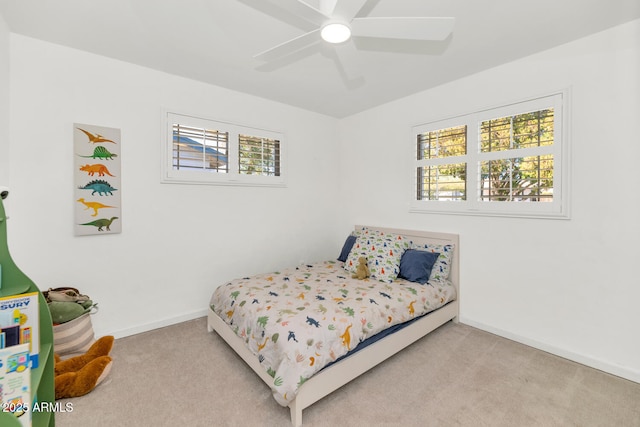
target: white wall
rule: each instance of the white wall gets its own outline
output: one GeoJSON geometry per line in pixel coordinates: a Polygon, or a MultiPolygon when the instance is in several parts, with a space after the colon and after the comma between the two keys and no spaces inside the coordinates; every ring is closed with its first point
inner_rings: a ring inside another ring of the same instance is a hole
{"type": "Polygon", "coordinates": [[[638,338],[640,289],[637,270],[640,200],[636,186],[640,147],[634,126],[640,116],[640,20],[613,29],[344,119],[340,124],[343,178],[350,186],[343,194],[348,205],[350,222],[436,230],[459,233],[461,242],[461,318],[463,322],[515,339],[640,382],[640,342],[638,338]],[[415,151],[410,128],[414,125],[548,93],[563,88],[570,88],[572,93],[571,148],[572,152],[571,195],[572,218],[568,220],[545,220],[408,213],[413,172],[411,157],[415,151]]]}
{"type": "Polygon", "coordinates": [[[9,186],[9,107],[10,103],[9,98],[10,87],[9,76],[9,54],[10,50],[9,45],[10,34],[7,26],[1,14],[0,17],[0,185],[9,186]]]}
{"type": "Polygon", "coordinates": [[[14,34],[11,35],[11,82],[12,216],[8,226],[10,249],[17,264],[43,289],[58,286],[77,286],[99,303],[100,312],[92,318],[97,336],[109,333],[121,336],[204,314],[213,288],[227,280],[300,262],[318,260],[340,251],[331,226],[336,221],[335,192],[338,177],[335,173],[336,120],[281,104],[14,34]],[[269,188],[160,184],[163,107],[220,120],[283,131],[288,145],[288,188],[269,188]],[[74,121],[122,129],[122,235],[73,237],[73,159],[72,134],[74,121]]]}

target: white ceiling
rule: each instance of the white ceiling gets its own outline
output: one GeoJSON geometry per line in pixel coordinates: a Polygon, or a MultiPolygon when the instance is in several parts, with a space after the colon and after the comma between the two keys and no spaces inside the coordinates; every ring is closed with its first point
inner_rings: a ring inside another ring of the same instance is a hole
{"type": "MultiPolygon", "coordinates": [[[[264,0],[121,0],[99,1],[75,0],[0,0],[0,12],[11,32],[67,46],[270,99],[339,118],[562,44],[640,17],[640,0],[370,0],[357,16],[449,16],[457,18],[453,34],[443,42],[393,41],[378,39],[353,38],[356,49],[349,58],[349,69],[338,60],[333,47],[319,43],[276,62],[265,64],[253,58],[255,54],[314,29],[313,25],[286,13],[264,0]]],[[[316,7],[318,0],[307,0],[316,7]]]]}

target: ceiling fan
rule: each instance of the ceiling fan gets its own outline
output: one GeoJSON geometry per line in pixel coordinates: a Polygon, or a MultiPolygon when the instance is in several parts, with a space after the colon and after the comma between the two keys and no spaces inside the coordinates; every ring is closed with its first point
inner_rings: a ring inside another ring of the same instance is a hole
{"type": "MultiPolygon", "coordinates": [[[[453,29],[455,18],[449,17],[355,17],[369,0],[318,0],[317,8],[302,0],[270,0],[269,2],[284,9],[285,11],[313,24],[316,28],[290,40],[284,42],[255,55],[254,58],[267,62],[282,58],[321,41],[333,44],[342,48],[336,52],[341,60],[345,52],[355,49],[350,37],[371,37],[375,38],[432,41],[442,41],[450,35],[453,29]]],[[[242,0],[246,3],[253,3],[249,0],[242,0]]]]}

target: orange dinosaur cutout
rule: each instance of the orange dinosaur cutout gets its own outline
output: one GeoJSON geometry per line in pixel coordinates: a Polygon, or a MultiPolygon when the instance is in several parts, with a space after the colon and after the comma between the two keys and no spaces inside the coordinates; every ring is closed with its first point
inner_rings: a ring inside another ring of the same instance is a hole
{"type": "Polygon", "coordinates": [[[415,311],[413,304],[417,301],[411,301],[409,304],[408,309],[409,307],[409,314],[414,317],[415,311]]]}
{"type": "Polygon", "coordinates": [[[103,176],[106,174],[113,177],[116,175],[111,174],[106,166],[102,164],[93,164],[91,165],[87,164],[85,165],[80,167],[79,170],[82,171],[87,172],[89,176],[94,176],[95,173],[98,173],[98,176],[103,176]]]}
{"type": "Polygon", "coordinates": [[[109,142],[116,144],[115,143],[114,141],[104,138],[102,135],[98,134],[94,135],[91,133],[81,128],[76,128],[86,134],[89,139],[88,143],[92,143],[109,142]]]}
{"type": "Polygon", "coordinates": [[[258,351],[259,351],[263,350],[267,343],[269,339],[269,337],[266,337],[264,343],[262,344],[258,343],[258,351]]]}
{"type": "Polygon", "coordinates": [[[83,198],[79,198],[77,201],[85,205],[86,206],[85,210],[94,209],[94,213],[90,216],[97,216],[98,214],[98,210],[104,208],[115,208],[114,206],[110,206],[97,202],[88,202],[83,198]]]}
{"type": "Polygon", "coordinates": [[[343,346],[344,344],[347,348],[347,350],[350,350],[350,342],[351,340],[350,331],[349,331],[352,325],[353,324],[349,324],[345,330],[345,332],[341,335],[339,336],[342,338],[343,346]]]}

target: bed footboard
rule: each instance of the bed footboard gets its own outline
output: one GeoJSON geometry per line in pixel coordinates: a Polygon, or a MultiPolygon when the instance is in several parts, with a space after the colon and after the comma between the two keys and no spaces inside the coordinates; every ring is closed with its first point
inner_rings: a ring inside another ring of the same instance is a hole
{"type": "Polygon", "coordinates": [[[306,381],[299,389],[295,400],[290,404],[291,416],[293,426],[298,427],[302,425],[302,411],[327,395],[343,386],[392,356],[419,339],[427,335],[440,326],[457,317],[459,312],[459,301],[452,301],[446,305],[426,315],[412,324],[349,356],[324,369],[306,381]]]}

